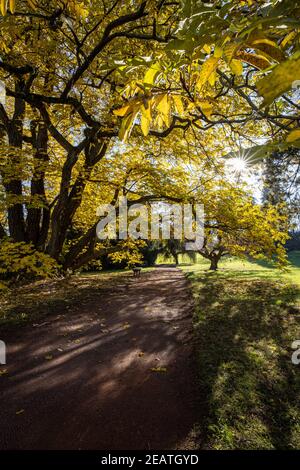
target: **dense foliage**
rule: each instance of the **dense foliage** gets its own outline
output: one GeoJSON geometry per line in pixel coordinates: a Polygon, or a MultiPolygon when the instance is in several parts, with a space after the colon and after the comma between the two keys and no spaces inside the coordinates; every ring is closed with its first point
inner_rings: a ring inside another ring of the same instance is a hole
{"type": "MultiPolygon", "coordinates": [[[[276,146],[282,149],[298,145],[298,106],[293,83],[300,78],[298,53],[299,37],[299,2],[214,1],[210,3],[197,1],[184,2],[119,0],[95,1],[19,1],[1,2],[0,33],[0,78],[2,85],[0,111],[0,223],[1,255],[7,265],[11,262],[5,239],[16,244],[14,249],[27,247],[55,260],[55,265],[63,269],[77,269],[104,255],[116,261],[140,262],[142,242],[128,241],[99,242],[96,238],[97,206],[102,203],[117,204],[119,195],[126,195],[130,202],[149,202],[155,200],[204,203],[207,213],[207,237],[223,241],[226,251],[234,253],[276,255],[283,264],[284,256],[281,246],[285,241],[286,222],[276,208],[259,208],[245,188],[236,189],[236,183],[228,181],[221,157],[246,145],[263,144],[263,154],[276,146]]],[[[41,276],[48,264],[41,261],[41,276]]]]}

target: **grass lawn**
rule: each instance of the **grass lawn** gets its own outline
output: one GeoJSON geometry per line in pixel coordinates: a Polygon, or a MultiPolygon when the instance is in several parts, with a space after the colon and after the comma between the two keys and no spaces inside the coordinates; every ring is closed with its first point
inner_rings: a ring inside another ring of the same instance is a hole
{"type": "Polygon", "coordinates": [[[195,301],[195,341],[199,386],[199,407],[202,417],[200,421],[201,448],[226,449],[300,449],[300,365],[293,365],[291,361],[292,350],[291,343],[300,338],[300,252],[290,255],[291,268],[288,273],[282,273],[266,264],[259,262],[246,262],[235,259],[229,259],[220,264],[220,270],[216,272],[208,272],[208,263],[204,262],[193,265],[186,264],[181,266],[191,283],[195,301]]]}

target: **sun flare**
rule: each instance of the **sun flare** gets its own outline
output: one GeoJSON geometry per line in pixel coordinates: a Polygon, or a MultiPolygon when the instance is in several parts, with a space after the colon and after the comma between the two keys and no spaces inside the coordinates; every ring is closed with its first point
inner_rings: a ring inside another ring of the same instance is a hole
{"type": "Polygon", "coordinates": [[[240,173],[244,171],[245,171],[248,165],[246,159],[245,159],[241,157],[237,157],[230,159],[229,164],[231,170],[236,173],[240,173]]]}

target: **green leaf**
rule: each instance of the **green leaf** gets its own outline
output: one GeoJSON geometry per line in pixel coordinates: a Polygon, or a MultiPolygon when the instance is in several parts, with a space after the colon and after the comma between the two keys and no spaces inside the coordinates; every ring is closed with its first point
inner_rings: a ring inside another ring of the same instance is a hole
{"type": "Polygon", "coordinates": [[[174,39],[170,40],[165,49],[168,50],[173,50],[191,52],[195,47],[195,43],[192,38],[180,39],[175,38],[177,39],[174,39]]]}
{"type": "Polygon", "coordinates": [[[256,84],[258,91],[264,98],[263,106],[269,105],[278,97],[290,89],[294,81],[300,80],[300,57],[298,58],[292,58],[276,66],[271,73],[266,76],[257,82],[256,84]]]}
{"type": "Polygon", "coordinates": [[[192,0],[181,0],[182,8],[182,12],[184,17],[186,18],[190,16],[192,11],[191,6],[192,0]]]}

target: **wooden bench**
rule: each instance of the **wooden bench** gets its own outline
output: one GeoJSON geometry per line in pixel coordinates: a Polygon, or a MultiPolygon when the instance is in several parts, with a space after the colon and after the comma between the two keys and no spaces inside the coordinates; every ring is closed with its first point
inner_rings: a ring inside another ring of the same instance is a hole
{"type": "Polygon", "coordinates": [[[141,271],[141,267],[134,267],[132,268],[133,274],[133,276],[136,277],[140,277],[141,271]]]}

